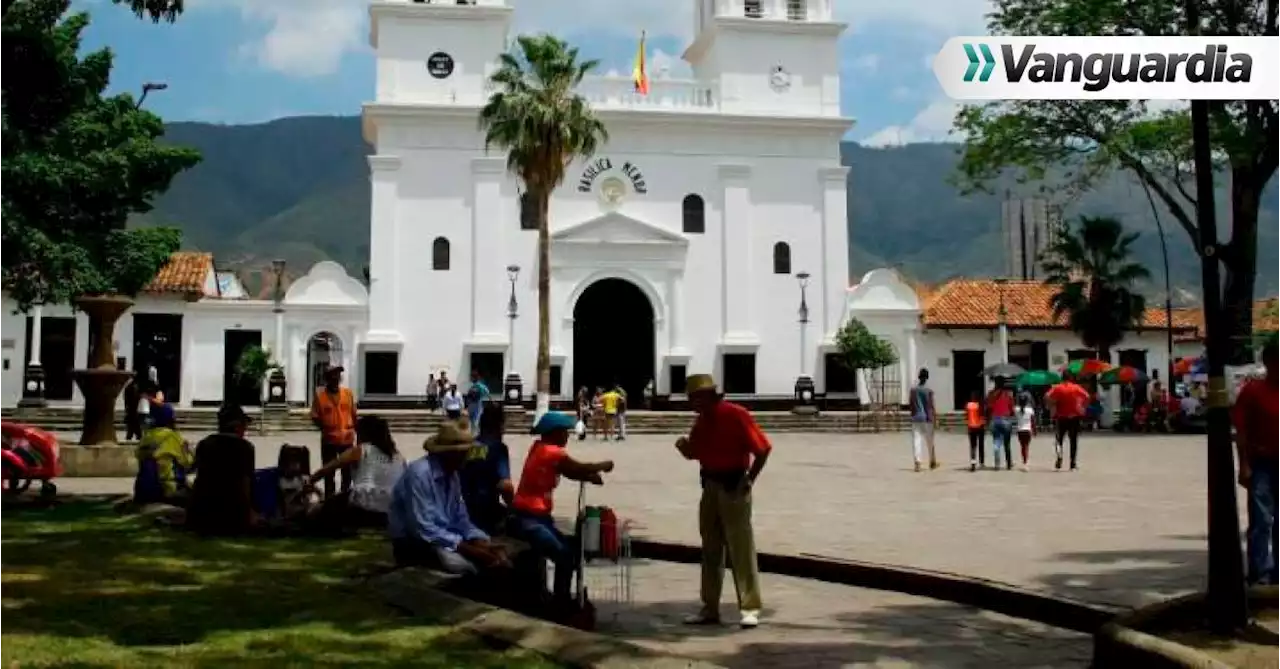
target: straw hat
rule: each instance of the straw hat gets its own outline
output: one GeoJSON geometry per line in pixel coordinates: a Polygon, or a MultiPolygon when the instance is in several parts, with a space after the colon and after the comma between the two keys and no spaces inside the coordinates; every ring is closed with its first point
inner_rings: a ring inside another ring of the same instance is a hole
{"type": "Polygon", "coordinates": [[[432,454],[461,451],[467,451],[475,444],[475,440],[470,431],[469,425],[466,420],[452,421],[447,420],[440,423],[434,436],[427,438],[423,443],[423,449],[432,454]]]}
{"type": "Polygon", "coordinates": [[[717,391],[717,387],[713,377],[709,374],[694,374],[688,376],[686,380],[686,394],[691,395],[697,392],[704,391],[717,391]]]}

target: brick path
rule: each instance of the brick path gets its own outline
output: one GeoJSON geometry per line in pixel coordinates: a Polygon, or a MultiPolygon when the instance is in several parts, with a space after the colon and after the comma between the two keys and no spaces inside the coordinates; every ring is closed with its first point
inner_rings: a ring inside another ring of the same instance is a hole
{"type": "MultiPolygon", "coordinates": [[[[908,434],[775,435],[775,453],[756,489],[755,522],[760,550],[827,555],[974,575],[1095,602],[1134,605],[1201,587],[1205,566],[1204,524],[1206,518],[1203,437],[1084,435],[1080,472],[1053,472],[1051,439],[1040,435],[1032,446],[1032,471],[967,471],[967,447],[961,434],[939,434],[938,445],[943,467],[934,472],[912,473],[908,434]]],[[[696,570],[686,565],[646,565],[634,575],[644,605],[628,617],[630,634],[732,664],[767,657],[776,664],[804,647],[804,665],[831,661],[842,652],[846,662],[954,666],[944,650],[991,665],[989,652],[1004,656],[1025,645],[1031,654],[1013,666],[1062,665],[1087,656],[1088,639],[957,606],[895,594],[769,576],[764,593],[775,625],[746,635],[736,632],[713,638],[687,638],[660,625],[696,601],[696,570]]],[[[613,458],[618,466],[604,487],[590,490],[590,503],[610,505],[644,525],[638,535],[696,544],[697,466],[681,459],[671,446],[672,437],[638,435],[622,443],[574,442],[572,450],[580,459],[613,458]]],[[[279,442],[314,443],[314,435],[294,434],[257,439],[259,464],[271,464],[279,442]]],[[[66,491],[125,491],[126,481],[67,480],[60,485],[66,491]]],[[[556,497],[559,512],[572,514],[578,487],[563,484],[556,497]]],[[[518,471],[529,437],[512,434],[513,469],[518,471]]],[[[421,435],[398,435],[408,457],[417,457],[421,435]]]]}

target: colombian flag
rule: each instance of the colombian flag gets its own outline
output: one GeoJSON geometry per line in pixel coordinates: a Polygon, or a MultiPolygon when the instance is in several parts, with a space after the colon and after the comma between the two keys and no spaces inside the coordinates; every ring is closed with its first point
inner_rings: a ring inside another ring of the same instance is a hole
{"type": "Polygon", "coordinates": [[[637,54],[633,71],[633,80],[635,92],[643,95],[647,95],[649,91],[649,81],[646,70],[645,59],[645,32],[642,31],[637,54]]]}

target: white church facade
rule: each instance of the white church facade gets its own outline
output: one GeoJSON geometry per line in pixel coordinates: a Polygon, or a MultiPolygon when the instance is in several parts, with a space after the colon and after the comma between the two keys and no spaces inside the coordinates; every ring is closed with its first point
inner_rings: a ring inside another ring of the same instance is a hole
{"type": "MultiPolygon", "coordinates": [[[[832,0],[698,0],[694,40],[685,53],[694,79],[653,78],[648,95],[634,93],[631,77],[590,76],[580,90],[606,125],[610,137],[595,156],[573,164],[549,203],[552,395],[567,399],[578,386],[617,383],[638,392],[652,379],[659,393],[680,392],[687,373],[713,372],[730,394],[790,395],[799,374],[812,374],[822,390],[822,358],[839,326],[849,276],[845,168],[839,164],[839,141],[852,122],[840,115],[837,41],[845,26],[832,20],[832,0]]],[[[501,0],[479,0],[474,4],[374,0],[369,13],[377,66],[376,99],[363,109],[365,138],[373,146],[369,330],[361,339],[369,390],[379,394],[418,395],[436,369],[465,380],[475,370],[492,382],[515,370],[532,393],[537,339],[536,232],[521,205],[521,184],[505,170],[505,154],[486,150],[476,119],[489,93],[486,80],[509,41],[512,8],[501,0]]]]}

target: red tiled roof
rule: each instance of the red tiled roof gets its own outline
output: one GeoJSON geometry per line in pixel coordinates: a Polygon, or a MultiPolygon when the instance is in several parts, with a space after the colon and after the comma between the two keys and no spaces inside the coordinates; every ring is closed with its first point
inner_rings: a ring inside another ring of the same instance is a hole
{"type": "Polygon", "coordinates": [[[165,266],[161,268],[155,277],[142,291],[148,293],[196,295],[203,294],[209,272],[213,270],[213,257],[211,253],[181,251],[173,253],[165,266]]]}
{"type": "MultiPolygon", "coordinates": [[[[1253,304],[1253,327],[1255,332],[1268,332],[1280,330],[1280,317],[1278,317],[1277,308],[1280,303],[1280,298],[1273,297],[1260,300],[1256,300],[1253,304]]],[[[1177,337],[1177,341],[1202,341],[1204,336],[1204,314],[1202,309],[1197,307],[1174,308],[1174,321],[1176,325],[1183,321],[1195,329],[1177,337]]]]}
{"type": "MultiPolygon", "coordinates": [[[[1005,322],[1009,328],[1061,329],[1067,327],[1066,317],[1055,318],[1050,300],[1057,290],[1056,286],[1037,281],[1007,281],[1002,284],[992,279],[958,279],[947,283],[932,294],[924,310],[925,326],[944,328],[996,328],[1000,321],[1000,305],[1003,298],[1006,313],[1005,322]]],[[[1166,328],[1165,310],[1158,308],[1147,308],[1139,328],[1166,328]]],[[[1181,318],[1174,313],[1174,329],[1195,330],[1195,323],[1181,318]]]]}

